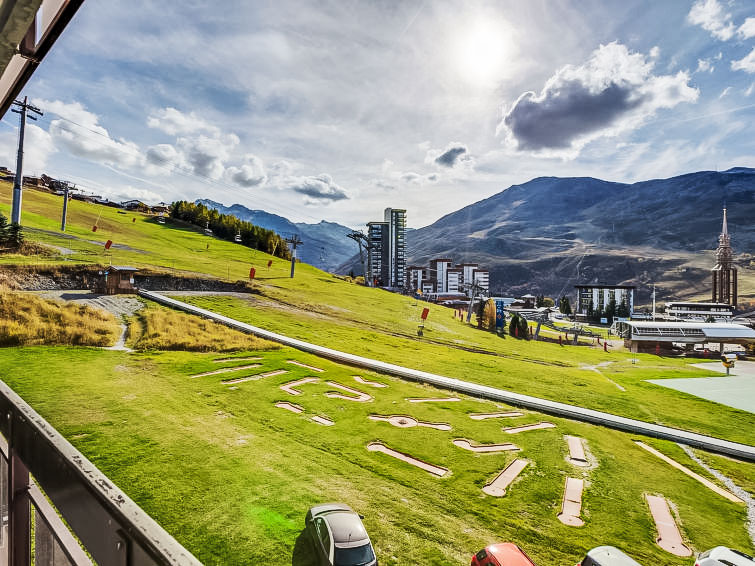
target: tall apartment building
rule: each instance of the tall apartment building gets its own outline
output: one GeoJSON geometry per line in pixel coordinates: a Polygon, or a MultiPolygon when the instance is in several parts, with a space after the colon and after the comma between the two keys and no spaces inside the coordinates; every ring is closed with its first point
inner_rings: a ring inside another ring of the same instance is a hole
{"type": "Polygon", "coordinates": [[[387,286],[390,279],[389,254],[389,248],[388,244],[389,236],[389,225],[385,222],[369,222],[367,225],[368,229],[367,233],[368,241],[368,265],[367,267],[371,285],[376,286],[387,286]]]}
{"type": "Polygon", "coordinates": [[[400,209],[386,208],[384,212],[384,222],[368,222],[368,271],[374,285],[387,287],[404,287],[406,283],[406,210],[400,209]]]}

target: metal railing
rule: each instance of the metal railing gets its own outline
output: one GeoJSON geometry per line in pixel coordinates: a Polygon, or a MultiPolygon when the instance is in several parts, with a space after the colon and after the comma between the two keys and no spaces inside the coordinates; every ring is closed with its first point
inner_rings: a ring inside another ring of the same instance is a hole
{"type": "Polygon", "coordinates": [[[168,534],[25,402],[4,382],[0,381],[0,476],[0,566],[130,566],[201,566],[200,562],[168,534]]]}

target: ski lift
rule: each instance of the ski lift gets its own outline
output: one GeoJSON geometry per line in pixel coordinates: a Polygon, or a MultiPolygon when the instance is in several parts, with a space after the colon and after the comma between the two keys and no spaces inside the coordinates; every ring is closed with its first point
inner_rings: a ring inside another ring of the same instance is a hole
{"type": "Polygon", "coordinates": [[[237,232],[234,239],[235,242],[240,243],[242,242],[242,238],[240,232],[237,232]]]}

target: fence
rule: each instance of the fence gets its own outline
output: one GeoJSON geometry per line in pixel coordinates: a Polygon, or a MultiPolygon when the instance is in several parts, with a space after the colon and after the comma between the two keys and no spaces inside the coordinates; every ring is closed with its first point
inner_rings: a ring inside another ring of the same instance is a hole
{"type": "Polygon", "coordinates": [[[117,566],[201,566],[200,562],[168,534],[12,390],[0,380],[0,528],[0,566],[117,566]]]}

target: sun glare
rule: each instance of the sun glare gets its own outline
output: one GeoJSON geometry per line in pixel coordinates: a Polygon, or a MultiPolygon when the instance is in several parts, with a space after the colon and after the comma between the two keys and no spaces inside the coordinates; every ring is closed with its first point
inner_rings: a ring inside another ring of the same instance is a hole
{"type": "Polygon", "coordinates": [[[493,85],[505,77],[508,64],[513,54],[511,34],[509,26],[500,22],[486,21],[477,21],[462,32],[453,46],[458,73],[464,80],[477,86],[493,85]]]}

